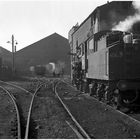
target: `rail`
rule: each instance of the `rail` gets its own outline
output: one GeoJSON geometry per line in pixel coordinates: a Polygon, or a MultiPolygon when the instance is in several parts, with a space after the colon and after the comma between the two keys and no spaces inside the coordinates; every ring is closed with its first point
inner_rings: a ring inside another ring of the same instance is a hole
{"type": "Polygon", "coordinates": [[[67,112],[75,124],[81,132],[82,133],[77,135],[79,137],[80,135],[84,136],[82,137],[84,138],[90,139],[90,137],[87,133],[77,121],[71,113],[68,108],[64,103],[61,98],[60,98],[56,89],[58,85],[60,82],[57,82],[54,86],[54,91],[57,97],[63,106],[64,108],[67,112]]]}
{"type": "Polygon", "coordinates": [[[32,97],[29,109],[28,114],[26,126],[25,135],[25,139],[28,139],[29,135],[29,134],[30,120],[31,116],[33,103],[35,96],[39,90],[43,85],[42,83],[41,85],[37,86],[37,87],[32,97]]]}
{"type": "Polygon", "coordinates": [[[20,120],[20,116],[17,104],[16,105],[16,100],[14,96],[6,89],[4,87],[0,86],[0,88],[6,92],[8,94],[12,101],[14,105],[16,110],[17,119],[18,127],[17,125],[18,129],[18,139],[21,139],[21,127],[20,120]]]}
{"type": "Polygon", "coordinates": [[[76,128],[72,127],[74,126],[69,123],[71,122],[66,121],[66,122],[69,126],[75,133],[79,139],[83,139],[83,136],[78,132],[76,128]]]}
{"type": "Polygon", "coordinates": [[[5,84],[10,85],[24,91],[32,95],[32,93],[25,89],[21,87],[14,84],[8,83],[10,82],[5,82],[0,80],[0,82],[5,84]]]}

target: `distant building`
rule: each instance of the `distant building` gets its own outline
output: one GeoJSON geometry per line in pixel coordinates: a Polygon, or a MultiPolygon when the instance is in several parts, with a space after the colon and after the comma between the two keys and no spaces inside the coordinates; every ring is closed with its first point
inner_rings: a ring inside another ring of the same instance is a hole
{"type": "Polygon", "coordinates": [[[46,65],[50,63],[50,62],[57,63],[55,64],[62,62],[64,65],[65,63],[64,74],[70,74],[70,55],[68,54],[70,51],[70,47],[67,39],[56,33],[55,33],[30,45],[16,52],[16,57],[15,55],[16,62],[15,60],[15,65],[17,73],[22,74],[29,74],[30,72],[29,70],[31,66],[44,65],[46,65]]]}
{"type": "Polygon", "coordinates": [[[12,66],[12,53],[6,49],[2,47],[0,47],[0,67],[3,66],[7,66],[11,68],[12,66]]]}

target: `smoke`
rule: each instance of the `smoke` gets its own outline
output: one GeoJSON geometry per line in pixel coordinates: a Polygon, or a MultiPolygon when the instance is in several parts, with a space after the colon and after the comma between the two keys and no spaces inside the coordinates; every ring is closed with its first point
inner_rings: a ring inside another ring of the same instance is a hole
{"type": "Polygon", "coordinates": [[[140,12],[140,1],[133,1],[133,3],[132,3],[134,8],[140,12]]]}
{"type": "Polygon", "coordinates": [[[134,24],[140,21],[140,1],[133,1],[133,4],[132,2],[134,9],[135,7],[136,13],[132,16],[127,16],[125,19],[125,20],[119,22],[119,24],[115,25],[112,30],[128,31],[131,31],[134,24]]]}

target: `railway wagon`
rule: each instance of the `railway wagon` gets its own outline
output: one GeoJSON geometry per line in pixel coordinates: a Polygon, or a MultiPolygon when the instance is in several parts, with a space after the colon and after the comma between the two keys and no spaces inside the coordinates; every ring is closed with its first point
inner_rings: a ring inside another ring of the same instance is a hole
{"type": "Polygon", "coordinates": [[[49,76],[53,76],[56,77],[63,76],[64,72],[64,66],[65,68],[64,63],[60,62],[57,64],[50,62],[52,63],[45,64],[47,65],[42,65],[30,66],[30,69],[29,67],[31,74],[32,72],[32,75],[49,76]]]}
{"type": "Polygon", "coordinates": [[[118,108],[122,106],[129,107],[139,106],[140,94],[140,32],[135,33],[135,30],[132,29],[128,31],[113,30],[114,23],[118,24],[121,20],[131,16],[135,15],[135,8],[133,5],[132,1],[113,1],[115,2],[108,3],[102,6],[98,7],[82,22],[80,26],[75,26],[70,30],[69,35],[69,41],[71,48],[71,67],[72,71],[71,75],[73,84],[79,89],[83,91],[88,92],[92,95],[105,102],[114,105],[118,108]]]}

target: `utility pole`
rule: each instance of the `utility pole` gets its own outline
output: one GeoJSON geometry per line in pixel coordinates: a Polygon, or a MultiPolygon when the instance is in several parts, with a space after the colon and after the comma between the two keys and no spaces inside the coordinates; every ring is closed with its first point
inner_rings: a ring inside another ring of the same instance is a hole
{"type": "Polygon", "coordinates": [[[13,53],[15,53],[14,40],[14,35],[12,35],[12,71],[14,76],[15,72],[15,54],[13,53]]]}
{"type": "Polygon", "coordinates": [[[12,45],[12,72],[14,76],[15,74],[15,57],[16,49],[16,45],[19,43],[15,42],[14,37],[14,35],[12,35],[12,40],[7,42],[7,43],[11,43],[12,45]]]}

